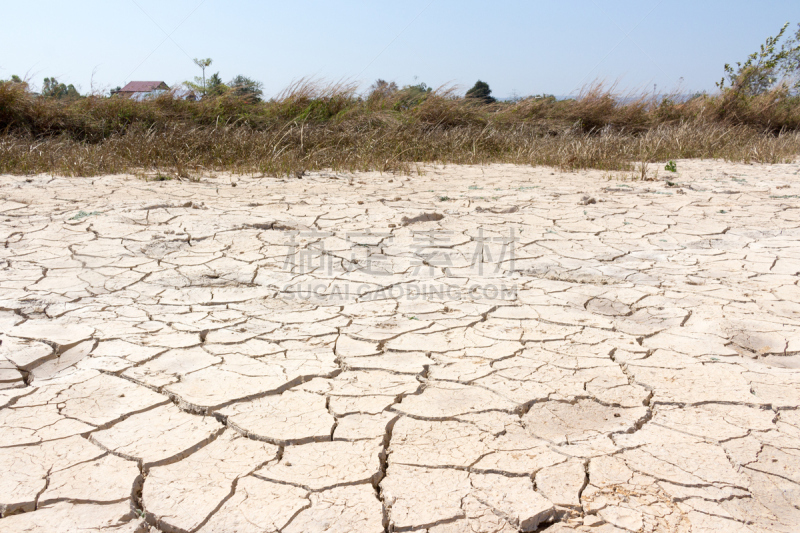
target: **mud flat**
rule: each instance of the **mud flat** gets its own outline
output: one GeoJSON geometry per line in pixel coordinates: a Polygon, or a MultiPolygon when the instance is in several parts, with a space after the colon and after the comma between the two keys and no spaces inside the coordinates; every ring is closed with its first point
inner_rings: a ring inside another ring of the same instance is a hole
{"type": "Polygon", "coordinates": [[[199,181],[143,181],[130,175],[86,178],[0,176],[0,531],[323,532],[606,532],[796,531],[800,509],[800,165],[747,165],[682,160],[668,181],[624,181],[600,172],[560,173],[551,169],[509,166],[424,168],[422,175],[311,173],[300,178],[220,177],[199,181]]]}

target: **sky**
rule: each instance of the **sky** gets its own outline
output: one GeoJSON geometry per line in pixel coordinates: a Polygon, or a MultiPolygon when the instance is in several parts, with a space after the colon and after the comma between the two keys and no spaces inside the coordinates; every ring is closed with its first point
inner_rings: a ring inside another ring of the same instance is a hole
{"type": "Polygon", "coordinates": [[[216,72],[226,81],[241,73],[264,83],[265,97],[274,96],[299,78],[357,82],[364,91],[378,77],[401,85],[423,83],[433,87],[455,86],[464,92],[479,79],[489,83],[496,97],[539,94],[571,95],[592,82],[616,83],[621,91],[714,91],[725,64],[743,60],[786,22],[800,23],[800,3],[796,0],[555,0],[408,0],[400,1],[334,0],[251,1],[237,0],[40,0],[23,2],[7,0],[3,8],[4,22],[0,37],[0,80],[19,74],[40,88],[43,78],[53,76],[86,92],[108,90],[132,80],[163,80],[172,86],[201,74],[192,58],[213,58],[206,75],[216,72]]]}

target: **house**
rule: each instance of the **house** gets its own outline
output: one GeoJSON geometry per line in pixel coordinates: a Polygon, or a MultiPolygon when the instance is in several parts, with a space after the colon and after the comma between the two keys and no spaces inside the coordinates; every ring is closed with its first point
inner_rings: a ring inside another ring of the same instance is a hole
{"type": "Polygon", "coordinates": [[[155,97],[170,89],[164,81],[132,81],[115,93],[121,96],[138,100],[146,99],[151,97],[155,97]]]}

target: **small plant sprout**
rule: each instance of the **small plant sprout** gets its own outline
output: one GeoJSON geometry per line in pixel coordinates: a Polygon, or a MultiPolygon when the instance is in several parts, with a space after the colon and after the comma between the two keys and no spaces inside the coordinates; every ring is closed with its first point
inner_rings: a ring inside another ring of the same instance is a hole
{"type": "Polygon", "coordinates": [[[665,170],[674,173],[678,172],[677,171],[677,165],[675,161],[671,160],[665,165],[665,170]]]}

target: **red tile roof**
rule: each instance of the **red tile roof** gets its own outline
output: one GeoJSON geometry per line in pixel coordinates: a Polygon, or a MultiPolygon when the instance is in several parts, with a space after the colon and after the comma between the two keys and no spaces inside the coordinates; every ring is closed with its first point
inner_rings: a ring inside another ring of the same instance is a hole
{"type": "Polygon", "coordinates": [[[132,81],[122,88],[120,92],[148,92],[160,89],[170,89],[163,81],[132,81]]]}

